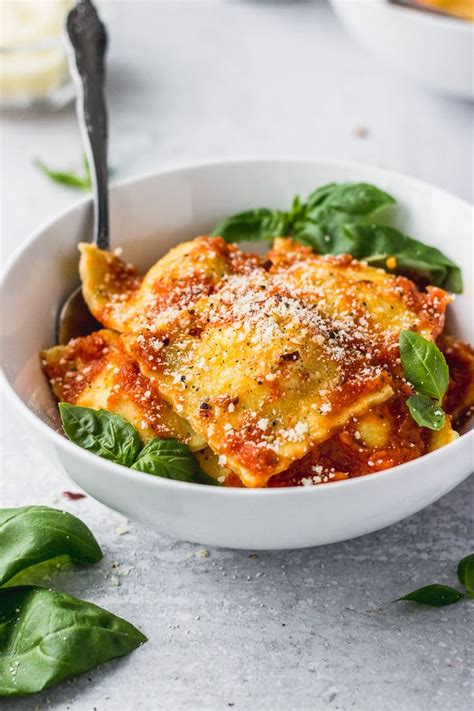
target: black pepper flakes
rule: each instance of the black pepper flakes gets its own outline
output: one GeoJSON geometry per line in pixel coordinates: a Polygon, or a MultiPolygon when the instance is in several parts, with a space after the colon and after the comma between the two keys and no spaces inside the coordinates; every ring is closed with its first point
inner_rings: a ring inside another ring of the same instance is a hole
{"type": "Polygon", "coordinates": [[[281,355],[280,356],[280,360],[286,362],[294,362],[300,360],[301,357],[299,351],[293,351],[295,352],[285,353],[281,355]]]}

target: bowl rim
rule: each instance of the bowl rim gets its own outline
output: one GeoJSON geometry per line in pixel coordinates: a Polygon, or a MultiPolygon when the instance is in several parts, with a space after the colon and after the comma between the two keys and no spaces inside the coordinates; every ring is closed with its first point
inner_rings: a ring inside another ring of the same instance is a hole
{"type": "MultiPolygon", "coordinates": [[[[404,7],[393,3],[387,2],[387,0],[371,0],[376,4],[383,6],[386,11],[395,15],[401,16],[410,14],[414,22],[418,22],[421,25],[431,25],[440,29],[448,29],[468,35],[474,35],[474,24],[468,20],[447,14],[432,12],[426,10],[408,7],[404,7]]],[[[348,0],[329,0],[330,4],[334,6],[341,6],[348,2],[348,0]]]]}
{"type": "MultiPolygon", "coordinates": [[[[14,409],[23,414],[33,427],[41,432],[56,446],[70,454],[83,459],[85,465],[94,465],[131,481],[147,481],[153,486],[169,488],[177,492],[177,485],[183,491],[208,491],[220,496],[253,496],[274,497],[312,491],[312,495],[327,490],[327,486],[298,486],[263,488],[208,486],[199,483],[183,482],[143,473],[104,459],[86,450],[69,440],[33,412],[15,391],[2,367],[0,371],[0,386],[14,409]]],[[[114,191],[161,176],[220,166],[281,163],[286,164],[316,164],[343,170],[370,170],[379,175],[433,191],[459,203],[464,208],[468,208],[474,220],[474,207],[463,199],[442,188],[399,172],[384,169],[366,163],[311,157],[284,155],[269,156],[245,155],[193,161],[176,162],[126,179],[111,185],[110,190],[114,191]]],[[[387,479],[421,466],[421,461],[428,466],[448,447],[458,449],[474,441],[474,429],[463,434],[455,441],[415,459],[378,472],[341,481],[330,482],[329,490],[361,485],[367,481],[387,479]]],[[[73,212],[92,202],[92,196],[85,196],[36,228],[10,256],[1,272],[1,287],[17,263],[34,242],[40,239],[45,232],[73,212]]]]}

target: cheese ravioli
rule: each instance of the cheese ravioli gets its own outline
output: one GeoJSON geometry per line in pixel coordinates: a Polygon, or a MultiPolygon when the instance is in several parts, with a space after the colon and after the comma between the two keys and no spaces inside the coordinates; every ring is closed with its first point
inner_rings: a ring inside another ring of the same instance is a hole
{"type": "Polygon", "coordinates": [[[187,308],[204,296],[213,292],[227,274],[248,272],[262,261],[255,255],[245,253],[217,238],[198,238],[181,244],[171,250],[162,258],[141,278],[134,267],[126,263],[116,254],[100,250],[94,245],[83,243],[79,245],[81,255],[79,268],[85,300],[91,312],[102,325],[120,332],[129,331],[146,324],[155,325],[157,321],[172,317],[183,308],[187,308]]]}
{"type": "Polygon", "coordinates": [[[41,352],[42,367],[58,400],[95,409],[104,409],[124,417],[139,431],[142,439],[146,442],[155,437],[170,438],[175,437],[186,443],[193,449],[199,449],[205,447],[205,442],[193,432],[188,423],[176,414],[170,404],[163,399],[152,382],[146,379],[124,351],[118,334],[109,330],[101,330],[90,335],[72,340],[67,346],[57,346],[41,352]]]}
{"type": "Polygon", "coordinates": [[[293,294],[298,296],[307,303],[316,303],[320,312],[341,319],[346,318],[348,328],[361,328],[370,331],[374,345],[394,345],[397,349],[400,330],[415,330],[428,339],[434,340],[442,331],[446,306],[453,298],[443,290],[436,287],[428,287],[426,292],[420,292],[412,281],[402,276],[396,276],[353,259],[350,255],[315,255],[310,248],[298,244],[289,239],[281,238],[276,240],[273,248],[268,256],[272,263],[271,270],[293,294]]]}
{"type": "Polygon", "coordinates": [[[87,244],[81,244],[80,272],[84,296],[91,312],[106,329],[42,352],[43,367],[59,400],[121,414],[139,431],[145,443],[154,437],[175,438],[191,446],[203,470],[226,485],[252,487],[323,483],[379,471],[422,455],[457,438],[450,416],[459,421],[472,412],[474,396],[473,353],[467,346],[442,337],[440,342],[453,373],[443,407],[447,414],[445,427],[438,433],[419,427],[411,417],[405,402],[414,391],[406,380],[400,362],[399,333],[408,328],[431,340],[439,339],[444,325],[444,314],[451,297],[441,289],[429,286],[421,292],[409,278],[397,276],[346,255],[319,255],[288,238],[279,238],[265,257],[247,253],[217,237],[199,237],[169,250],[143,277],[116,253],[109,253],[87,244]]]}
{"type": "Polygon", "coordinates": [[[238,474],[246,486],[263,486],[272,476],[303,456],[316,443],[325,439],[349,418],[392,396],[391,377],[380,365],[367,358],[367,332],[349,336],[346,323],[320,313],[317,306],[294,297],[289,289],[262,267],[246,275],[230,275],[218,292],[197,302],[192,309],[183,310],[175,319],[150,330],[146,328],[123,336],[126,349],[147,377],[155,376],[159,391],[207,442],[225,464],[238,474]]]}

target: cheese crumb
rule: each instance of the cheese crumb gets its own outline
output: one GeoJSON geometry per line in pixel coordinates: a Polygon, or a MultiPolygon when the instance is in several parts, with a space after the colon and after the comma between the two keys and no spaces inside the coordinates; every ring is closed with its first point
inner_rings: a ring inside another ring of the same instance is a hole
{"type": "Polygon", "coordinates": [[[116,534],[119,535],[125,535],[129,533],[129,528],[127,524],[122,524],[116,528],[116,534]]]}
{"type": "Polygon", "coordinates": [[[206,558],[210,555],[208,550],[206,549],[200,549],[202,550],[198,550],[195,554],[196,557],[206,558]]]}
{"type": "Polygon", "coordinates": [[[295,427],[295,431],[298,436],[302,436],[306,434],[308,431],[308,424],[300,421],[296,423],[295,427]]]}

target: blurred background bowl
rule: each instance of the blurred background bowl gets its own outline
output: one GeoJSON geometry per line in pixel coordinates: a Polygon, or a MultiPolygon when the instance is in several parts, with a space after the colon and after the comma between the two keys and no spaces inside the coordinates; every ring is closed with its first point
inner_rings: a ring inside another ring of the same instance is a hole
{"type": "Polygon", "coordinates": [[[354,37],[376,54],[415,79],[440,92],[461,98],[474,99],[474,25],[467,21],[395,5],[385,0],[330,0],[331,5],[346,28],[354,37]]]}

